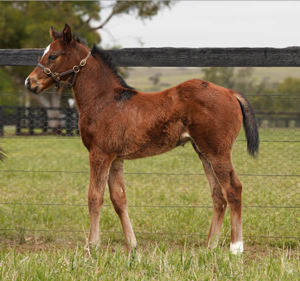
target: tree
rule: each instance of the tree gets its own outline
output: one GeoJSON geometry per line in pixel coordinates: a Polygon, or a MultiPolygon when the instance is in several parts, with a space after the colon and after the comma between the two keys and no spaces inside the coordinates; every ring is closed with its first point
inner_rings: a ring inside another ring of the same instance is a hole
{"type": "MultiPolygon", "coordinates": [[[[44,48],[49,42],[49,29],[51,25],[58,29],[63,27],[65,23],[68,23],[80,38],[84,39],[90,47],[92,43],[100,44],[101,40],[101,30],[105,28],[106,24],[115,17],[124,14],[134,15],[139,19],[153,18],[163,7],[170,7],[172,0],[153,0],[151,1],[61,1],[18,1],[0,2],[0,49],[11,48],[44,48]],[[107,18],[103,18],[102,12],[110,8],[107,18]]],[[[21,84],[28,73],[28,68],[22,68],[20,67],[11,72],[16,78],[22,78],[14,81],[21,84]]],[[[10,67],[5,69],[9,71],[10,67]]]]}
{"type": "MultiPolygon", "coordinates": [[[[86,41],[89,46],[93,43],[99,44],[101,41],[101,30],[103,30],[109,21],[122,14],[134,15],[139,19],[153,18],[163,7],[170,7],[171,0],[166,1],[162,0],[153,0],[151,1],[66,1],[18,1],[0,2],[0,49],[11,48],[43,48],[50,42],[49,31],[50,26],[60,29],[67,23],[71,25],[77,36],[86,41]],[[108,16],[104,17],[103,12],[109,10],[108,16]]],[[[24,80],[33,68],[27,67],[5,67],[0,69],[0,77],[3,73],[12,77],[11,81],[6,80],[5,87],[1,90],[6,90],[14,88],[13,83],[23,87],[24,80]]],[[[47,107],[60,105],[60,97],[56,94],[37,96],[30,94],[31,104],[37,103],[47,107]]],[[[18,103],[19,96],[14,95],[10,104],[14,104],[18,103]]]]}
{"type": "Polygon", "coordinates": [[[232,67],[209,67],[207,68],[203,68],[202,71],[204,74],[203,79],[214,83],[223,87],[230,88],[234,88],[234,68],[232,67]]]}
{"type": "Polygon", "coordinates": [[[295,77],[287,77],[285,80],[278,84],[277,90],[278,96],[275,101],[274,108],[275,106],[275,110],[279,111],[290,112],[298,112],[300,107],[300,79],[295,77]]]}
{"type": "Polygon", "coordinates": [[[233,89],[236,91],[246,94],[257,94],[261,92],[265,87],[266,81],[256,81],[253,77],[253,68],[249,67],[211,67],[207,68],[203,68],[202,70],[204,74],[203,79],[209,81],[226,88],[233,89]]]}
{"type": "Polygon", "coordinates": [[[158,72],[159,73],[156,73],[149,77],[149,79],[152,83],[153,85],[152,90],[155,91],[159,90],[159,87],[158,87],[160,80],[161,75],[162,77],[162,73],[158,72]]]}

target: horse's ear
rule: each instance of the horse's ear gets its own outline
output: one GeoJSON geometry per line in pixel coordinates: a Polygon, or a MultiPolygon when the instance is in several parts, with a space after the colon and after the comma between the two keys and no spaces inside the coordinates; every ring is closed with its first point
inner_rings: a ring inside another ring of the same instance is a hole
{"type": "Polygon", "coordinates": [[[70,44],[71,40],[72,42],[73,37],[71,29],[69,25],[67,24],[65,24],[65,27],[63,31],[63,40],[69,44],[70,44]]]}
{"type": "Polygon", "coordinates": [[[54,40],[55,40],[61,37],[61,33],[57,31],[51,26],[50,29],[50,35],[53,39],[54,40]]]}

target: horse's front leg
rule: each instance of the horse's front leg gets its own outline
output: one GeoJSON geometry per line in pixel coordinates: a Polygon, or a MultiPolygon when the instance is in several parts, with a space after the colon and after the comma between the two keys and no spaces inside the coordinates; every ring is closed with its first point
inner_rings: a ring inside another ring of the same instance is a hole
{"type": "Polygon", "coordinates": [[[110,193],[110,197],[116,211],[120,219],[124,233],[126,246],[129,251],[135,248],[137,243],[128,214],[127,209],[127,203],[126,198],[125,185],[123,171],[123,164],[124,166],[123,160],[116,159],[112,164],[110,170],[109,175],[108,182],[110,193]]]}
{"type": "Polygon", "coordinates": [[[100,210],[103,204],[104,198],[104,193],[108,177],[110,167],[114,157],[104,155],[97,151],[90,151],[89,157],[90,163],[90,181],[88,195],[88,203],[90,219],[90,230],[88,240],[88,246],[97,244],[99,237],[99,224],[100,210]]]}

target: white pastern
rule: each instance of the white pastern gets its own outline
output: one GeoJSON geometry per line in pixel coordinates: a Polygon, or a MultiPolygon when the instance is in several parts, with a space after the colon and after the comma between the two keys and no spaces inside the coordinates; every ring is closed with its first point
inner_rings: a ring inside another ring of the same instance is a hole
{"type": "Polygon", "coordinates": [[[241,241],[239,241],[235,243],[230,243],[230,250],[233,254],[238,255],[236,254],[240,254],[242,253],[244,249],[243,248],[243,242],[241,241]]]}

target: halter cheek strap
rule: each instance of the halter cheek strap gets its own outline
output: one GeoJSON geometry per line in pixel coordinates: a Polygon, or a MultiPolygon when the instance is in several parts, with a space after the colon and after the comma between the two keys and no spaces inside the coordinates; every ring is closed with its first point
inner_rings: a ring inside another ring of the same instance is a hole
{"type": "Polygon", "coordinates": [[[59,91],[60,94],[65,87],[66,87],[70,88],[74,86],[77,78],[77,76],[81,69],[85,66],[88,59],[91,54],[91,52],[89,52],[87,56],[83,59],[82,59],[78,65],[73,66],[73,68],[64,72],[59,73],[50,71],[50,68],[46,68],[45,66],[40,63],[37,64],[44,72],[46,75],[51,76],[54,81],[55,81],[56,87],[59,91]],[[73,74],[73,78],[71,83],[71,77],[70,75],[61,86],[61,77],[62,77],[73,74]]]}

